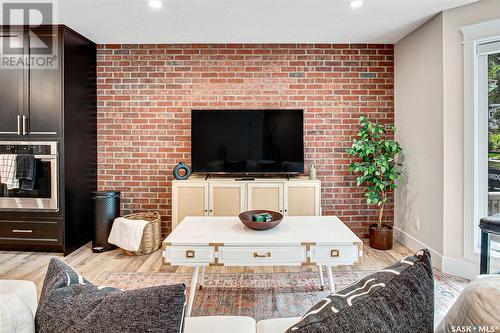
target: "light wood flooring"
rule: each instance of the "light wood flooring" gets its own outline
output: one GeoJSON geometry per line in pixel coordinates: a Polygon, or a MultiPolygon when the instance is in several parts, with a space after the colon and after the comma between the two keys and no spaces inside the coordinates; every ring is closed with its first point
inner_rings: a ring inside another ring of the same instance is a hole
{"type": "MultiPolygon", "coordinates": [[[[48,264],[51,258],[56,257],[71,265],[87,279],[93,281],[104,272],[178,272],[182,273],[191,272],[191,268],[162,265],[161,249],[149,255],[139,256],[129,256],[119,249],[103,253],[96,254],[91,251],[91,244],[89,243],[66,257],[55,253],[26,252],[0,251],[0,279],[32,280],[37,286],[38,293],[40,293],[48,264]]],[[[392,250],[384,251],[372,249],[365,243],[363,262],[352,266],[338,266],[335,270],[376,270],[381,269],[408,255],[413,254],[410,250],[399,243],[395,243],[392,250]]],[[[207,273],[238,273],[242,272],[255,273],[310,271],[316,269],[313,265],[304,267],[207,267],[207,273]]]]}

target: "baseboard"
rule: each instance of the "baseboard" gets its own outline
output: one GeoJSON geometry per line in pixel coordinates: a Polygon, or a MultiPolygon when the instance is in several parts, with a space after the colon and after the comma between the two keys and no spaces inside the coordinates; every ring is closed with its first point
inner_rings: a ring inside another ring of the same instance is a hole
{"type": "Polygon", "coordinates": [[[427,248],[431,253],[433,266],[445,273],[461,277],[472,280],[479,274],[479,265],[468,261],[456,259],[444,256],[440,253],[419,240],[400,229],[394,226],[394,238],[413,251],[417,251],[423,248],[427,248]]]}
{"type": "Polygon", "coordinates": [[[420,241],[397,227],[393,227],[395,239],[410,249],[415,252],[424,248],[428,249],[431,253],[433,267],[443,271],[443,255],[426,244],[420,241]]]}
{"type": "Polygon", "coordinates": [[[480,271],[479,265],[474,263],[469,262],[464,260],[460,260],[452,258],[447,257],[443,257],[443,267],[442,271],[449,274],[465,278],[470,280],[474,280],[480,271]]]}

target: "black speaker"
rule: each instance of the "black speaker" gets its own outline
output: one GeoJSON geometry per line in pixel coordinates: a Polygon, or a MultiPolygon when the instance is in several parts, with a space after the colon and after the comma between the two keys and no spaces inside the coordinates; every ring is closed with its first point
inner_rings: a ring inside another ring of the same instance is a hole
{"type": "Polygon", "coordinates": [[[94,222],[92,248],[93,252],[102,252],[112,250],[118,248],[114,245],[108,243],[108,239],[114,219],[120,216],[120,192],[116,191],[97,191],[92,193],[93,210],[94,222]]]}

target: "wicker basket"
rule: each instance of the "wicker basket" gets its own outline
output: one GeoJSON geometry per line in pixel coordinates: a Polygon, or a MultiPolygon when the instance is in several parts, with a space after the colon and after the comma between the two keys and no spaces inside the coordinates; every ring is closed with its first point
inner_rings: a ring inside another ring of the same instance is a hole
{"type": "Polygon", "coordinates": [[[148,222],[144,229],[143,235],[141,240],[141,244],[138,251],[125,251],[127,254],[137,256],[151,253],[157,250],[160,246],[162,241],[161,236],[161,218],[158,212],[152,211],[153,212],[148,212],[132,214],[124,216],[125,218],[133,220],[144,220],[148,222]]]}

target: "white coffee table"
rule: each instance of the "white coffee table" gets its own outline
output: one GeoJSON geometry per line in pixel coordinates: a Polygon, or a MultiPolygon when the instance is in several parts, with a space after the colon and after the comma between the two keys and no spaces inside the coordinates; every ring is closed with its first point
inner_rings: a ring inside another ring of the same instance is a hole
{"type": "Polygon", "coordinates": [[[287,217],[275,228],[262,231],[251,230],[242,224],[238,217],[186,217],[163,242],[163,255],[165,265],[194,266],[186,316],[190,316],[200,269],[202,267],[200,289],[203,284],[204,271],[206,266],[288,266],[317,265],[320,269],[320,284],[323,288],[322,266],[326,266],[329,288],[334,293],[334,283],[331,267],[342,265],[352,265],[360,261],[362,255],[363,243],[350,229],[335,216],[309,216],[305,217],[287,217]]]}

